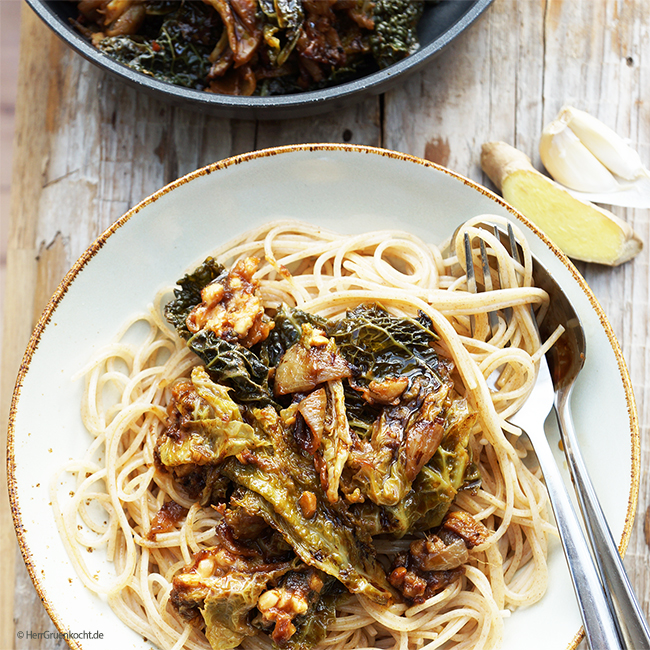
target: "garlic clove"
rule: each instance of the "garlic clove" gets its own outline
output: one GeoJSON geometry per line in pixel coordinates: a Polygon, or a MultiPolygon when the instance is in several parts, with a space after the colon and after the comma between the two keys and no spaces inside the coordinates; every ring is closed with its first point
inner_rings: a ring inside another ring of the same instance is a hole
{"type": "Polygon", "coordinates": [[[627,180],[633,180],[646,173],[638,153],[627,144],[622,137],[602,122],[588,113],[566,105],[560,112],[558,119],[566,123],[584,145],[605,167],[618,176],[627,180]]]}
{"type": "Polygon", "coordinates": [[[588,149],[562,119],[556,119],[543,130],[539,145],[539,152],[543,164],[554,179],[568,188],[582,192],[615,192],[619,190],[619,185],[614,177],[608,170],[588,149]]]}

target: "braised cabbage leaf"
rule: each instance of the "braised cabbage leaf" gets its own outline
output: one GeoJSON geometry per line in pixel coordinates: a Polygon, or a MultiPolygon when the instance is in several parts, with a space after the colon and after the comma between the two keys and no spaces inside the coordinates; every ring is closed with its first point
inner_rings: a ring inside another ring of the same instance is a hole
{"type": "Polygon", "coordinates": [[[333,504],[329,502],[322,488],[311,457],[297,450],[285,436],[280,419],[275,410],[268,408],[253,411],[254,417],[267,434],[273,445],[272,453],[268,448],[260,449],[244,464],[234,458],[228,459],[221,467],[221,472],[235,483],[247,489],[236,498],[236,504],[252,514],[262,517],[270,526],[279,531],[303,561],[338,579],[353,593],[362,593],[374,601],[385,604],[391,602],[393,595],[384,571],[375,557],[371,538],[355,526],[355,521],[349,514],[345,502],[340,500],[333,504]],[[300,498],[307,491],[316,498],[317,508],[311,517],[307,517],[300,504],[300,498]]]}
{"type": "Polygon", "coordinates": [[[255,608],[262,593],[286,574],[298,566],[299,561],[284,554],[269,557],[257,543],[243,544],[233,538],[227,526],[222,522],[215,530],[219,545],[201,550],[194,556],[193,563],[180,570],[174,577],[170,600],[186,620],[197,620],[201,615],[205,623],[205,634],[213,650],[229,650],[238,646],[244,638],[255,634],[256,630],[251,623],[251,612],[255,608]]]}
{"type": "Polygon", "coordinates": [[[270,332],[266,340],[254,348],[262,362],[271,367],[277,366],[283,354],[302,338],[302,325],[310,325],[323,330],[327,327],[327,319],[303,311],[297,308],[289,308],[283,304],[274,317],[274,327],[270,332]]]}
{"type": "Polygon", "coordinates": [[[247,574],[231,571],[215,580],[215,588],[205,599],[202,614],[206,625],[205,634],[213,650],[229,650],[237,647],[246,636],[254,635],[256,631],[249,621],[249,614],[256,605],[261,594],[266,590],[268,582],[272,576],[265,572],[247,574]]]}
{"type": "MultiPolygon", "coordinates": [[[[435,388],[442,384],[442,377],[448,374],[448,362],[441,360],[432,345],[439,338],[432,328],[432,323],[426,315],[421,313],[418,318],[394,317],[380,305],[372,304],[360,306],[348,312],[345,318],[330,323],[325,333],[334,340],[340,353],[353,367],[353,384],[359,389],[367,388],[373,382],[380,382],[388,378],[407,377],[411,385],[417,377],[424,379],[435,388]]],[[[346,391],[346,403],[351,426],[360,433],[368,433],[371,425],[381,413],[381,409],[366,400],[359,391],[348,387],[346,391]]]]}
{"type": "Polygon", "coordinates": [[[337,605],[347,592],[340,582],[330,577],[324,575],[324,585],[319,596],[310,606],[307,612],[293,619],[296,631],[287,642],[281,645],[282,650],[311,650],[326,637],[328,627],[335,619],[337,605]]]}
{"type": "Polygon", "coordinates": [[[413,532],[427,531],[440,525],[458,491],[476,489],[480,484],[480,474],[476,466],[472,461],[468,446],[470,433],[476,420],[476,415],[469,412],[463,399],[452,404],[447,415],[447,426],[445,436],[433,457],[420,470],[411,487],[398,504],[389,506],[378,506],[371,501],[354,505],[351,509],[353,513],[359,520],[359,525],[365,529],[373,536],[384,533],[390,533],[397,537],[413,532]]]}
{"type": "Polygon", "coordinates": [[[175,385],[174,390],[177,396],[173,403],[174,407],[170,415],[170,424],[158,440],[157,451],[161,462],[168,467],[176,467],[184,465],[217,465],[227,457],[238,454],[247,449],[255,449],[269,444],[248,424],[243,420],[240,408],[230,397],[227,388],[212,381],[203,367],[198,366],[193,369],[190,382],[185,382],[175,385]]]}
{"type": "Polygon", "coordinates": [[[206,369],[214,381],[222,383],[232,388],[234,397],[241,403],[252,403],[260,406],[273,405],[278,407],[269,387],[269,367],[252,351],[238,343],[232,343],[220,338],[212,331],[203,329],[192,336],[188,341],[188,346],[205,364],[206,369]]]}
{"type": "Polygon", "coordinates": [[[298,591],[307,574],[302,568],[295,575],[284,572],[271,579],[250,572],[224,571],[220,579],[225,582],[205,596],[202,607],[209,641],[224,650],[240,642],[257,625],[268,631],[276,623],[273,638],[282,649],[307,650],[322,639],[340,593],[358,593],[380,604],[390,604],[397,596],[374,552],[373,537],[381,534],[401,537],[408,533],[426,532],[440,525],[458,491],[476,486],[481,478],[472,462],[468,439],[477,419],[454,389],[451,362],[438,356],[435,345],[438,338],[427,315],[421,313],[415,318],[393,316],[379,304],[361,305],[339,320],[329,321],[294,308],[280,307],[267,337],[250,348],[221,338],[209,328],[191,334],[186,326],[187,314],[202,301],[201,290],[226,272],[209,258],[194,274],[185,275],[165,313],[206,367],[192,372],[192,395],[180,386],[168,429],[159,438],[158,452],[163,463],[171,467],[201,465],[212,470],[203,492],[230,504],[223,517],[235,541],[253,545],[270,532],[285,544],[293,561],[292,570],[306,566],[328,578],[322,593],[309,591],[309,603],[298,615],[267,610],[256,604],[265,589],[298,591]],[[330,350],[339,357],[347,372],[328,380],[317,375],[313,383],[279,389],[282,363],[289,367],[299,345],[310,351],[330,350]],[[322,425],[305,404],[316,401],[320,391],[322,425]],[[241,593],[228,602],[224,595],[240,588],[241,593]],[[259,616],[250,621],[255,607],[259,616]]]}
{"type": "Polygon", "coordinates": [[[418,375],[436,375],[441,362],[432,345],[439,338],[433,330],[431,320],[422,312],[418,318],[395,317],[378,304],[360,306],[347,312],[345,318],[331,322],[326,332],[336,343],[340,352],[355,368],[358,379],[366,385],[371,381],[389,377],[405,376],[412,378],[418,375]]]}

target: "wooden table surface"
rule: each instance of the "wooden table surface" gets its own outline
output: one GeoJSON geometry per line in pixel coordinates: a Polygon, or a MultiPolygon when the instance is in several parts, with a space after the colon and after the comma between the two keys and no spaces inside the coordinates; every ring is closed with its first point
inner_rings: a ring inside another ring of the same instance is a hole
{"type": "MultiPolygon", "coordinates": [[[[63,275],[94,238],[133,205],[167,183],[192,170],[237,153],[288,143],[345,141],[386,147],[433,160],[487,185],[478,163],[483,141],[501,139],[525,151],[539,167],[537,143],[542,128],[565,102],[593,113],[635,144],[646,164],[650,163],[650,9],[646,0],[496,0],[484,16],[428,66],[385,95],[329,115],[288,121],[243,121],[222,119],[174,107],[135,91],[90,65],[47,30],[25,5],[23,13],[10,229],[8,247],[2,381],[2,418],[6,422],[12,387],[34,323],[63,275]]],[[[580,266],[619,337],[635,390],[641,428],[641,481],[637,515],[625,562],[647,615],[650,611],[650,549],[644,538],[644,519],[649,503],[647,470],[650,451],[650,352],[649,274],[650,227],[649,210],[616,210],[649,245],[634,261],[615,269],[589,265],[580,266]]],[[[2,614],[0,648],[61,648],[61,640],[17,639],[16,630],[55,630],[37,597],[18,554],[6,497],[3,493],[0,534],[0,610],[2,614]]]]}

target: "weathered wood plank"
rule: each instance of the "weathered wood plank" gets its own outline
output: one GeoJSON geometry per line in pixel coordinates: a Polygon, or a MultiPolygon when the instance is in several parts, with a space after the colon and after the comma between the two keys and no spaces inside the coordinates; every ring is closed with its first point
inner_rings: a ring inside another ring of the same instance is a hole
{"type": "MultiPolygon", "coordinates": [[[[634,144],[646,163],[650,163],[650,97],[649,93],[650,55],[650,18],[645,4],[615,0],[604,2],[581,1],[577,2],[548,2],[545,32],[544,121],[551,120],[563,104],[569,104],[594,114],[634,144]]],[[[615,269],[586,265],[580,267],[608,317],[621,343],[635,391],[641,431],[641,479],[637,515],[625,562],[646,614],[650,614],[650,569],[643,527],[645,513],[650,503],[649,495],[650,481],[647,469],[650,464],[650,407],[648,381],[650,375],[648,299],[649,275],[650,215],[648,210],[629,210],[614,208],[614,212],[633,225],[646,244],[645,250],[633,261],[615,269]]]]}
{"type": "Polygon", "coordinates": [[[386,95],[385,145],[390,148],[425,157],[479,181],[484,180],[480,167],[480,147],[486,139],[502,139],[529,152],[534,148],[533,136],[541,127],[541,95],[543,76],[543,3],[529,1],[497,0],[473,26],[438,56],[426,69],[386,95]]]}
{"type": "Polygon", "coordinates": [[[319,116],[281,121],[263,121],[259,123],[256,148],[260,149],[268,147],[292,144],[324,142],[345,142],[377,146],[381,146],[380,103],[378,97],[371,97],[359,104],[319,116]]]}
{"type": "MultiPolygon", "coordinates": [[[[40,175],[46,150],[47,136],[44,129],[37,130],[27,138],[27,124],[45,124],[46,106],[40,93],[47,83],[46,74],[35,58],[30,61],[22,60],[19,72],[19,109],[16,115],[16,145],[14,149],[14,168],[11,213],[12,217],[8,240],[7,267],[4,311],[6,315],[24,315],[18,318],[4,317],[2,383],[0,392],[2,421],[7,422],[10,397],[23,353],[28,341],[31,328],[32,298],[37,275],[36,254],[34,243],[35,228],[28,216],[37,210],[37,195],[34,191],[40,182],[40,175]]],[[[0,558],[0,582],[7,587],[0,590],[0,611],[2,618],[0,628],[0,647],[13,648],[16,640],[14,622],[14,593],[12,588],[15,578],[14,558],[18,552],[6,492],[2,492],[0,506],[0,558]]],[[[40,34],[37,25],[29,21],[24,9],[21,25],[21,39],[25,42],[40,34]]],[[[6,483],[5,463],[1,463],[2,483],[6,483]]],[[[3,457],[6,440],[2,437],[3,457]]],[[[42,52],[50,54],[45,47],[42,52]]],[[[18,570],[23,570],[19,563],[18,570]]]]}

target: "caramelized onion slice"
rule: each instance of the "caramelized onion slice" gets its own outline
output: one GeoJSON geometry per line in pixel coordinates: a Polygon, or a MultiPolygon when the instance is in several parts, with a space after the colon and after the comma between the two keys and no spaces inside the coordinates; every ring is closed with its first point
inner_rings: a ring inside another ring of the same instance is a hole
{"type": "Polygon", "coordinates": [[[338,380],[352,375],[349,364],[338,352],[334,343],[323,336],[318,330],[314,330],[311,326],[305,325],[303,329],[303,336],[300,341],[286,351],[276,369],[275,376],[275,393],[281,395],[302,392],[308,392],[325,382],[338,380]]]}

